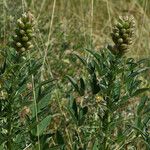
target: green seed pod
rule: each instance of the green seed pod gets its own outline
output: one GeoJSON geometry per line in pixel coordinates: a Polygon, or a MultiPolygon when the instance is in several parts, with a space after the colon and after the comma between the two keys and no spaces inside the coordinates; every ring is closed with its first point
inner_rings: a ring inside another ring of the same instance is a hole
{"type": "Polygon", "coordinates": [[[17,21],[18,25],[20,28],[24,28],[25,26],[23,22],[19,19],[17,21]]]}
{"type": "Polygon", "coordinates": [[[26,23],[26,28],[28,28],[32,27],[32,24],[29,22],[26,23]]]}
{"type": "Polygon", "coordinates": [[[128,22],[125,22],[123,26],[125,29],[128,29],[130,26],[128,22]]]}
{"type": "Polygon", "coordinates": [[[20,30],[20,34],[24,35],[25,33],[25,31],[24,30],[20,30]]]}
{"type": "Polygon", "coordinates": [[[18,36],[17,35],[13,35],[13,39],[16,40],[18,39],[18,36]]]}
{"type": "Polygon", "coordinates": [[[25,12],[23,15],[22,13],[22,18],[21,18],[24,23],[28,21],[28,18],[25,12]]]}
{"type": "Polygon", "coordinates": [[[119,37],[119,33],[115,33],[114,37],[115,35],[115,37],[119,37]]]}
{"type": "Polygon", "coordinates": [[[28,34],[34,32],[30,29],[27,29],[26,32],[28,34]]]}
{"type": "Polygon", "coordinates": [[[123,38],[126,39],[128,38],[128,34],[123,34],[123,38]]]}
{"type": "Polygon", "coordinates": [[[116,26],[120,29],[124,28],[122,27],[124,26],[120,23],[119,22],[116,26]]]}
{"type": "Polygon", "coordinates": [[[123,39],[121,38],[119,38],[118,41],[119,44],[123,43],[123,39]]]}
{"type": "Polygon", "coordinates": [[[17,41],[16,45],[18,48],[22,47],[22,44],[18,42],[17,41]]]}
{"type": "Polygon", "coordinates": [[[31,42],[27,42],[26,44],[28,48],[31,44],[32,46],[32,43],[31,42]]]}
{"type": "Polygon", "coordinates": [[[28,37],[27,36],[23,36],[22,39],[22,41],[27,42],[28,41],[28,37]]]}
{"type": "Polygon", "coordinates": [[[28,35],[30,38],[34,37],[34,34],[33,33],[29,33],[28,35]]]}
{"type": "Polygon", "coordinates": [[[128,47],[128,45],[126,44],[121,44],[120,47],[122,50],[126,50],[128,47]]]}
{"type": "Polygon", "coordinates": [[[26,50],[23,46],[20,50],[21,52],[25,52],[26,50]]]}
{"type": "Polygon", "coordinates": [[[35,46],[31,45],[27,48],[30,49],[31,49],[35,46]]]}
{"type": "Polygon", "coordinates": [[[121,29],[121,33],[124,33],[122,34],[126,33],[126,29],[122,28],[124,29],[121,29]]]}

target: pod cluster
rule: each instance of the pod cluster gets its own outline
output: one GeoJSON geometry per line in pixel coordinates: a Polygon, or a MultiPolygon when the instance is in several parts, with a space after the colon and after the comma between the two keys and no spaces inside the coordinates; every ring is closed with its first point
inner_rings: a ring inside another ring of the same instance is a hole
{"type": "Polygon", "coordinates": [[[17,21],[17,27],[15,31],[15,35],[13,37],[13,44],[14,48],[18,51],[16,52],[22,53],[33,48],[32,39],[34,35],[33,31],[35,30],[33,30],[34,22],[33,15],[30,12],[22,14],[21,19],[20,17],[17,21]]]}
{"type": "Polygon", "coordinates": [[[123,54],[128,50],[130,44],[131,45],[133,43],[133,39],[135,32],[135,22],[133,17],[129,17],[128,16],[124,17],[119,17],[118,21],[117,22],[114,26],[111,34],[113,42],[115,43],[115,45],[113,49],[114,52],[118,53],[123,54]]]}

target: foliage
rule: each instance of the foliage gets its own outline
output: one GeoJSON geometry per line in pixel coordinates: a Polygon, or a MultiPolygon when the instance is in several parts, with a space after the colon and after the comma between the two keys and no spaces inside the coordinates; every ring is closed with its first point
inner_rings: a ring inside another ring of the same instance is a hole
{"type": "MultiPolygon", "coordinates": [[[[150,68],[148,59],[143,59],[137,60],[131,57],[126,56],[126,53],[131,51],[131,45],[135,37],[135,22],[133,17],[119,17],[118,21],[113,27],[111,35],[114,45],[110,43],[105,47],[98,49],[95,45],[92,30],[90,35],[79,28],[72,28],[72,24],[78,24],[79,20],[74,18],[68,25],[69,33],[63,23],[58,21],[58,18],[52,13],[49,32],[46,22],[49,19],[45,17],[46,9],[44,13],[41,8],[45,6],[39,0],[35,6],[33,1],[22,1],[23,13],[28,4],[34,11],[39,10],[38,6],[41,6],[40,13],[41,15],[34,17],[30,11],[22,14],[19,19],[13,18],[5,18],[5,11],[1,17],[0,27],[4,22],[12,19],[16,23],[12,33],[13,26],[7,25],[2,27],[0,39],[0,100],[0,149],[17,150],[28,149],[47,150],[51,149],[62,150],[108,150],[141,149],[146,150],[150,149],[150,104],[149,91],[150,89],[148,79],[150,68]],[[53,20],[58,23],[52,31],[53,20]]],[[[9,3],[5,2],[3,10],[7,10],[9,3]]],[[[53,9],[55,8],[55,0],[54,0],[53,9]]],[[[22,8],[19,7],[17,11],[22,8]]]]}

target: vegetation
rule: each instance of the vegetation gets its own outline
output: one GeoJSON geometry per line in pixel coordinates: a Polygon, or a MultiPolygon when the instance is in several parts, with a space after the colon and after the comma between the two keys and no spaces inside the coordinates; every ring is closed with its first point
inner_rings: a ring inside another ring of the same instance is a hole
{"type": "Polygon", "coordinates": [[[17,0],[13,1],[3,0],[0,4],[2,12],[0,16],[0,117],[0,150],[65,150],[126,150],[130,149],[145,150],[150,150],[150,80],[149,76],[150,72],[149,33],[149,28],[147,24],[149,21],[149,1],[131,0],[118,1],[78,0],[67,1],[63,0],[44,1],[24,0],[21,1],[17,0]],[[144,17],[140,20],[141,13],[144,17]],[[16,5],[18,8],[14,9],[16,5]],[[142,20],[142,27],[140,24],[142,20]]]}

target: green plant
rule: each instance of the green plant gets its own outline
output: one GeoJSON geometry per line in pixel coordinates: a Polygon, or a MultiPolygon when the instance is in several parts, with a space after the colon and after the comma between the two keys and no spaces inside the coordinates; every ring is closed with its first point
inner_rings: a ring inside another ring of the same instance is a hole
{"type": "MultiPolygon", "coordinates": [[[[11,39],[11,45],[6,40],[12,27],[8,24],[9,29],[7,34],[5,25],[1,31],[5,33],[1,37],[3,43],[0,52],[0,145],[0,149],[16,150],[29,149],[47,150],[51,149],[64,150],[84,150],[88,149],[93,150],[125,149],[136,148],[149,150],[150,146],[149,126],[150,116],[150,101],[148,93],[149,87],[149,83],[145,83],[149,69],[148,65],[150,60],[144,59],[138,61],[132,58],[127,58],[125,54],[129,51],[134,37],[135,23],[133,17],[120,17],[113,29],[111,34],[114,45],[110,45],[98,51],[94,50],[94,45],[92,45],[93,31],[91,28],[90,37],[87,32],[80,35],[80,31],[73,27],[74,22],[70,22],[68,27],[71,31],[68,34],[62,22],[52,29],[52,25],[53,21],[59,21],[57,17],[55,19],[54,10],[56,1],[54,1],[53,8],[52,19],[50,23],[50,32],[44,21],[47,11],[43,12],[41,8],[48,4],[43,1],[39,14],[36,26],[34,26],[34,18],[31,12],[24,13],[17,21],[16,28],[11,39]],[[66,86],[66,80],[63,78],[67,73],[72,75],[77,72],[78,81],[70,76],[67,76],[73,86],[66,86]],[[88,57],[83,57],[84,53],[83,51],[78,55],[76,54],[69,58],[70,51],[78,50],[83,48],[88,53],[88,57]],[[50,76],[61,79],[57,83],[57,88],[53,89],[55,82],[50,76]],[[79,59],[82,63],[77,67],[76,63],[79,59]],[[46,44],[45,53],[41,52],[46,44]],[[39,49],[40,54],[37,53],[37,49],[39,49]],[[42,39],[40,32],[43,33],[42,39]],[[81,69],[82,64],[85,68],[81,69]],[[78,76],[83,73],[82,77],[78,76]],[[47,41],[47,33],[49,33],[47,41]],[[89,48],[85,49],[86,45],[89,48]],[[52,35],[54,39],[51,39],[52,35]],[[72,92],[74,90],[77,92],[72,92]]],[[[6,11],[4,11],[0,25],[2,26],[8,16],[4,18],[6,11]]],[[[25,3],[34,7],[34,1],[25,3]]],[[[75,24],[78,24],[79,19],[75,19],[75,24]]],[[[36,4],[35,9],[40,8],[36,4]]],[[[37,4],[41,5],[40,0],[37,4]]],[[[24,10],[24,3],[22,7],[24,10]]],[[[6,2],[6,8],[8,7],[6,2]]]]}
{"type": "Polygon", "coordinates": [[[75,125],[72,135],[76,140],[73,141],[75,147],[71,149],[97,149],[105,150],[110,149],[127,149],[130,147],[139,147],[137,139],[141,139],[142,144],[144,148],[148,150],[150,147],[149,140],[149,112],[148,107],[150,106],[149,102],[149,98],[141,95],[150,89],[149,87],[142,87],[142,80],[138,77],[140,77],[142,73],[149,70],[149,67],[143,67],[144,60],[136,61],[132,58],[126,58],[124,55],[126,51],[131,43],[133,39],[134,30],[135,24],[133,18],[122,17],[114,27],[112,35],[112,38],[115,44],[114,46],[109,45],[107,48],[102,49],[98,52],[94,51],[95,50],[86,49],[92,56],[90,60],[88,60],[78,55],[76,55],[85,67],[88,72],[85,82],[81,77],[79,83],[79,85],[72,77],[68,76],[68,78],[72,84],[75,90],[79,93],[80,97],[80,102],[77,102],[76,98],[73,99],[73,103],[71,107],[69,107],[69,112],[75,125]],[[138,104],[135,102],[136,98],[139,102],[137,109],[137,114],[135,110],[131,110],[138,104]],[[144,114],[144,107],[148,109],[144,114]],[[143,111],[144,115],[140,116],[143,111]]]}
{"type": "Polygon", "coordinates": [[[29,12],[23,14],[20,19],[17,20],[17,27],[13,36],[13,40],[12,45],[15,48],[9,47],[5,47],[1,52],[1,57],[0,80],[0,95],[1,93],[0,102],[0,147],[3,149],[7,149],[11,150],[22,149],[29,145],[34,147],[38,147],[38,149],[43,149],[46,145],[45,139],[46,140],[49,133],[44,133],[44,131],[48,125],[51,120],[51,116],[49,114],[48,106],[50,99],[50,94],[53,86],[52,83],[52,79],[41,80],[41,75],[40,68],[42,64],[41,58],[35,58],[35,52],[33,48],[32,40],[34,32],[33,25],[34,19],[32,14],[29,12]],[[45,144],[41,144],[42,141],[45,144]]]}

